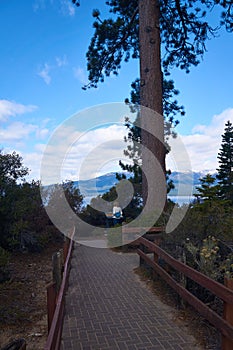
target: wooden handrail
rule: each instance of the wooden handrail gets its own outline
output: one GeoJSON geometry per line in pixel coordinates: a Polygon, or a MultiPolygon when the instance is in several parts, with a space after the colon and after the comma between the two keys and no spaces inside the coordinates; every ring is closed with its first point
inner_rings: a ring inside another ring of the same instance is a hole
{"type": "Polygon", "coordinates": [[[201,286],[207,289],[212,293],[220,298],[231,308],[233,307],[233,291],[225,286],[211,279],[202,273],[197,271],[172,257],[162,249],[155,244],[142,237],[138,238],[138,240],[141,245],[147,247],[151,253],[152,251],[155,256],[153,260],[144,252],[139,248],[137,252],[142,259],[149,265],[185,300],[191,305],[206,319],[218,329],[220,330],[223,336],[223,345],[222,349],[233,349],[225,345],[227,338],[227,343],[233,345],[233,325],[219,315],[211,309],[180,284],[174,280],[172,276],[161,267],[158,263],[158,257],[162,259],[173,268],[187,277],[196,282],[201,286]]]}
{"type": "Polygon", "coordinates": [[[142,237],[138,238],[140,244],[141,243],[151,250],[151,251],[155,253],[171,266],[178,271],[182,273],[191,279],[204,287],[223,300],[228,303],[233,303],[233,291],[229,289],[223,285],[215,281],[204,274],[181,262],[177,260],[167,253],[153,242],[149,241],[142,237]]]}
{"type": "Polygon", "coordinates": [[[47,340],[45,345],[44,350],[59,350],[60,346],[62,329],[63,324],[64,312],[64,306],[65,292],[67,287],[69,270],[71,256],[73,245],[73,238],[75,233],[75,229],[74,229],[70,238],[70,242],[69,247],[67,254],[66,260],[64,265],[64,269],[62,281],[60,289],[57,298],[55,310],[52,320],[47,340]]]}
{"type": "Polygon", "coordinates": [[[165,227],[153,227],[149,228],[145,227],[129,227],[126,225],[122,225],[122,233],[125,234],[129,233],[133,233],[137,234],[138,233],[145,232],[154,233],[163,232],[165,231],[165,227]]]}

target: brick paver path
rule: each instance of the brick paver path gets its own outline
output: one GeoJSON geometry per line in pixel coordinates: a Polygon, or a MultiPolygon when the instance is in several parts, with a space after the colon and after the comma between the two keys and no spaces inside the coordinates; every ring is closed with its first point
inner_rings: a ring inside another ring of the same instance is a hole
{"type": "Polygon", "coordinates": [[[63,329],[61,350],[118,350],[139,349],[144,350],[181,349],[190,350],[199,349],[193,337],[188,334],[185,327],[180,327],[172,320],[171,309],[165,305],[141,282],[133,270],[139,263],[139,258],[137,254],[124,254],[116,253],[108,249],[101,249],[75,245],[72,259],[72,263],[66,300],[66,311],[63,329]]]}

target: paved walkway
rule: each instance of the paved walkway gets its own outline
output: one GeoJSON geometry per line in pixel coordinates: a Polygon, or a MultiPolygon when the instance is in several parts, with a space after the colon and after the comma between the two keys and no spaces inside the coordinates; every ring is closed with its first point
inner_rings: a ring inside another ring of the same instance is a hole
{"type": "Polygon", "coordinates": [[[66,300],[66,310],[62,338],[61,350],[123,350],[136,349],[146,350],[181,349],[190,350],[199,349],[193,337],[187,334],[187,329],[179,326],[173,322],[170,308],[162,303],[139,279],[133,270],[139,263],[139,258],[137,254],[127,254],[115,253],[108,249],[101,249],[75,245],[73,253],[69,284],[66,300]]]}

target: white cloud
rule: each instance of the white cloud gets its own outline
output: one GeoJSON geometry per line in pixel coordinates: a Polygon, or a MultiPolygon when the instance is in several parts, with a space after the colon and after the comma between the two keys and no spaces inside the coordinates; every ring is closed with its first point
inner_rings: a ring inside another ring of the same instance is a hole
{"type": "Polygon", "coordinates": [[[114,125],[108,126],[110,127],[93,130],[83,135],[73,146],[68,153],[62,170],[65,173],[72,171],[75,178],[90,178],[95,177],[99,174],[104,172],[103,169],[116,168],[116,164],[124,158],[123,152],[126,146],[124,138],[127,132],[125,126],[114,125]]]}
{"type": "Polygon", "coordinates": [[[26,153],[22,153],[22,156],[24,165],[28,167],[29,169],[29,175],[27,176],[27,180],[29,181],[33,179],[34,180],[39,180],[40,168],[41,160],[42,156],[42,152],[40,151],[34,151],[36,152],[26,153]]]}
{"type": "Polygon", "coordinates": [[[59,0],[61,1],[54,0],[56,1],[52,0],[48,1],[49,0],[34,0],[33,7],[33,11],[36,12],[40,11],[41,10],[47,10],[45,9],[49,6],[53,6],[57,12],[61,13],[64,16],[69,16],[73,17],[75,14],[75,7],[71,2],[70,0],[59,0]]]}
{"type": "Polygon", "coordinates": [[[31,105],[25,105],[17,103],[13,101],[6,100],[2,99],[4,100],[0,100],[0,121],[6,121],[8,118],[9,117],[18,115],[35,111],[37,108],[37,106],[31,105]]]}
{"type": "Polygon", "coordinates": [[[67,57],[65,55],[62,57],[57,57],[55,58],[57,67],[61,67],[67,65],[67,57]]]}
{"type": "Polygon", "coordinates": [[[35,0],[33,4],[33,11],[36,12],[41,9],[44,9],[45,7],[45,0],[35,0]]]}
{"type": "Polygon", "coordinates": [[[41,143],[40,144],[36,144],[34,148],[36,151],[42,154],[45,150],[46,149],[46,145],[41,143]]]}
{"type": "Polygon", "coordinates": [[[30,134],[34,132],[37,128],[37,126],[31,124],[27,124],[20,122],[15,122],[11,124],[4,128],[0,128],[0,136],[1,142],[24,142],[30,134]]]}
{"type": "Polygon", "coordinates": [[[61,11],[63,15],[67,15],[73,17],[75,14],[75,7],[71,2],[70,0],[60,0],[61,6],[61,11]]]}
{"type": "Polygon", "coordinates": [[[36,135],[37,139],[44,139],[48,136],[50,131],[48,130],[50,129],[44,128],[40,129],[38,128],[36,132],[36,135]]]}
{"type": "Polygon", "coordinates": [[[45,63],[42,69],[39,70],[38,74],[44,81],[48,86],[51,82],[51,78],[50,74],[51,68],[47,63],[45,63]]]}
{"type": "MultiPolygon", "coordinates": [[[[221,144],[222,140],[221,136],[224,132],[225,125],[228,120],[233,121],[233,109],[227,109],[220,114],[213,117],[209,125],[203,124],[199,124],[193,127],[191,135],[180,135],[183,143],[189,156],[193,171],[202,171],[207,170],[213,173],[218,167],[218,161],[217,157],[221,144]]],[[[171,159],[168,158],[168,168],[174,168],[174,164],[171,163],[171,159]]]]}
{"type": "Polygon", "coordinates": [[[44,80],[44,82],[48,85],[51,83],[52,79],[51,73],[68,64],[67,58],[65,54],[63,57],[55,57],[55,62],[52,64],[44,63],[41,69],[40,67],[37,74],[44,80]]]}
{"type": "Polygon", "coordinates": [[[87,74],[86,73],[83,68],[79,67],[74,67],[76,68],[73,68],[74,77],[78,80],[79,80],[81,84],[87,84],[88,80],[87,74]]]}
{"type": "Polygon", "coordinates": [[[76,131],[72,134],[71,129],[68,134],[64,129],[62,140],[65,141],[59,144],[55,141],[53,141],[47,146],[45,151],[46,159],[43,164],[42,175],[44,183],[51,183],[56,182],[61,173],[61,180],[70,180],[87,179],[95,177],[101,173],[113,170],[117,167],[120,171],[118,164],[124,157],[123,152],[126,146],[124,138],[127,132],[126,128],[122,125],[113,124],[105,128],[94,129],[82,134],[76,131]],[[64,135],[72,135],[69,137],[64,137],[64,135]],[[65,160],[61,157],[65,154],[65,160]]]}
{"type": "MultiPolygon", "coordinates": [[[[57,142],[51,143],[47,146],[41,142],[34,145],[34,148],[22,154],[25,165],[32,169],[30,178],[40,179],[40,164],[43,152],[47,152],[48,167],[51,172],[51,164],[54,165],[54,172],[60,171],[63,180],[67,179],[74,180],[91,178],[112,171],[120,170],[117,166],[118,162],[125,159],[123,152],[126,147],[123,136],[127,135],[127,129],[122,125],[116,124],[112,124],[107,127],[94,129],[84,133],[77,131],[76,126],[65,126],[56,137],[63,142],[57,142]],[[60,161],[59,154],[66,154],[65,158],[60,169],[56,168],[56,163],[60,161]]],[[[225,124],[228,120],[233,121],[233,109],[229,109],[219,114],[214,116],[209,124],[196,125],[192,130],[190,135],[181,135],[181,139],[186,150],[191,163],[191,169],[195,171],[214,170],[218,167],[217,158],[222,139],[221,136],[224,132],[224,128],[225,124]]],[[[47,136],[50,131],[46,126],[47,120],[41,122],[41,127],[31,124],[27,125],[22,123],[13,123],[4,129],[0,130],[0,139],[15,143],[24,142],[33,132],[40,141],[47,136]]],[[[182,166],[177,168],[185,169],[186,164],[181,164],[185,159],[180,149],[177,149],[175,159],[169,159],[172,154],[168,157],[167,168],[176,169],[177,158],[182,166]]]]}

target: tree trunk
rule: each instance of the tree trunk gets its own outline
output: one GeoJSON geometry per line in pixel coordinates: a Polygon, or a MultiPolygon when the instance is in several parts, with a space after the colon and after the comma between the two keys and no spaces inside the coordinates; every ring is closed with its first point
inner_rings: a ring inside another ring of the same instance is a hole
{"type": "Polygon", "coordinates": [[[140,89],[141,119],[142,137],[142,168],[143,172],[142,183],[142,189],[144,205],[147,203],[147,211],[153,212],[158,208],[165,205],[166,197],[165,164],[164,129],[163,107],[162,94],[162,83],[161,58],[160,47],[161,45],[159,19],[160,17],[159,0],[139,0],[139,33],[140,55],[140,80],[141,84],[140,89]],[[155,165],[155,158],[157,161],[155,165]]]}

